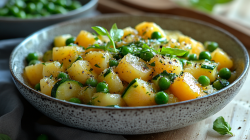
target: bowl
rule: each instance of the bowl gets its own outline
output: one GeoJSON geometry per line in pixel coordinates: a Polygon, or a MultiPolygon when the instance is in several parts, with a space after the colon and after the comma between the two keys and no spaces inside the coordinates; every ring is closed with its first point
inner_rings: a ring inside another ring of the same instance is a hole
{"type": "Polygon", "coordinates": [[[27,100],[37,109],[47,116],[65,125],[86,130],[106,133],[119,134],[144,134],[161,132],[181,128],[192,124],[202,120],[216,113],[226,106],[235,96],[238,93],[246,79],[249,65],[249,59],[247,51],[240,41],[232,35],[225,31],[219,28],[201,21],[176,16],[158,15],[144,15],[136,16],[117,14],[119,15],[107,15],[85,19],[74,20],[45,28],[33,34],[27,38],[14,49],[10,57],[10,69],[15,85],[23,96],[27,100]],[[218,42],[221,48],[225,50],[233,59],[237,73],[237,79],[227,87],[212,94],[203,97],[177,103],[153,106],[137,107],[127,107],[115,108],[95,106],[71,103],[45,95],[29,87],[27,80],[23,76],[25,64],[25,58],[29,52],[44,52],[51,47],[54,37],[58,35],[69,33],[75,36],[83,29],[92,32],[91,27],[99,25],[109,29],[113,23],[117,24],[120,29],[129,26],[133,27],[143,21],[150,21],[156,23],[164,29],[173,30],[178,30],[187,35],[199,41],[203,42],[208,40],[218,42]]]}
{"type": "Polygon", "coordinates": [[[83,6],[82,7],[64,14],[59,14],[53,15],[46,17],[37,18],[29,19],[22,19],[14,18],[0,17],[0,29],[1,33],[0,35],[0,39],[14,38],[21,37],[26,37],[32,33],[47,26],[64,21],[78,18],[91,16],[91,15],[96,8],[98,0],[79,0],[83,6]]]}

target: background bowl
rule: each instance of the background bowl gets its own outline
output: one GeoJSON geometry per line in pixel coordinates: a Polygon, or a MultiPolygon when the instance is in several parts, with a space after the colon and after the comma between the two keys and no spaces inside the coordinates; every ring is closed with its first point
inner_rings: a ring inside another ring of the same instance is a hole
{"type": "Polygon", "coordinates": [[[1,33],[0,35],[0,39],[14,38],[19,37],[26,37],[32,33],[47,26],[64,21],[78,18],[90,16],[96,8],[98,0],[77,0],[83,5],[82,7],[64,14],[59,14],[53,15],[46,17],[37,18],[29,19],[9,18],[3,17],[0,16],[0,29],[1,33]]]}
{"type": "Polygon", "coordinates": [[[39,31],[30,36],[14,49],[10,57],[10,68],[13,79],[17,87],[21,93],[30,103],[47,116],[57,121],[66,125],[87,130],[107,133],[120,134],[143,134],[161,132],[175,129],[183,127],[204,119],[214,114],[220,110],[230,102],[238,92],[242,86],[246,78],[248,72],[249,62],[248,53],[244,47],[235,37],[223,30],[208,24],[195,20],[173,16],[157,15],[144,15],[140,16],[120,15],[105,15],[105,16],[76,20],[55,25],[39,31]],[[25,58],[29,52],[44,52],[48,49],[50,49],[54,37],[58,35],[69,33],[75,36],[83,29],[92,32],[91,27],[98,25],[110,29],[113,23],[117,23],[119,28],[124,28],[128,26],[133,27],[143,21],[149,21],[154,22],[161,26],[163,29],[174,30],[178,30],[191,37],[201,42],[208,41],[215,41],[219,43],[221,48],[225,50],[229,55],[233,57],[234,62],[237,73],[237,79],[227,87],[207,96],[187,101],[171,104],[142,107],[126,107],[116,108],[93,106],[72,103],[56,99],[36,91],[28,86],[28,82],[23,77],[24,68],[26,64],[25,58]]]}

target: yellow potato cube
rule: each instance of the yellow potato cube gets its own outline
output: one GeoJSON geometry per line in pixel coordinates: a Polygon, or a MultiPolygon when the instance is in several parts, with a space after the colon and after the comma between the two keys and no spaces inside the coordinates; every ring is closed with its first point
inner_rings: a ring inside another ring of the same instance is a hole
{"type": "Polygon", "coordinates": [[[145,61],[138,57],[134,56],[130,54],[127,54],[127,55],[123,57],[121,61],[119,63],[115,70],[118,74],[121,79],[129,83],[130,82],[134,79],[137,78],[141,78],[143,80],[147,81],[151,79],[152,70],[153,70],[145,61]]]}
{"type": "Polygon", "coordinates": [[[44,64],[40,63],[39,64],[27,66],[25,68],[25,73],[31,85],[33,85],[33,86],[39,83],[41,81],[39,80],[43,78],[43,65],[44,64]]]}

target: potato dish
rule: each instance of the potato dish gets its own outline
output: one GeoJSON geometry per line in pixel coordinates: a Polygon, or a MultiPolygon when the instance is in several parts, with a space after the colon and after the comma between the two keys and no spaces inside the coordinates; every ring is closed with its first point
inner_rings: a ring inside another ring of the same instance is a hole
{"type": "Polygon", "coordinates": [[[233,65],[233,61],[229,55],[220,48],[218,43],[211,41],[206,41],[204,44],[191,38],[178,31],[174,31],[164,30],[155,23],[149,22],[143,22],[138,24],[135,28],[129,27],[122,29],[118,29],[116,23],[111,27],[110,31],[102,27],[98,26],[92,27],[94,33],[83,30],[75,37],[68,34],[61,35],[54,38],[54,47],[43,54],[37,52],[29,53],[26,59],[28,64],[25,68],[24,74],[27,78],[32,88],[52,97],[70,102],[100,106],[119,107],[149,106],[154,105],[174,103],[193,99],[208,95],[227,86],[235,80],[236,74],[233,65]]]}

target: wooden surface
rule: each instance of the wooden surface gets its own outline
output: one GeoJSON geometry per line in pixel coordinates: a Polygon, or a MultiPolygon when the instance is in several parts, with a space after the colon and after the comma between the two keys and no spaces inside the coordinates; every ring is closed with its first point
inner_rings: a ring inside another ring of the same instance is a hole
{"type": "Polygon", "coordinates": [[[150,7],[150,3],[152,3],[152,0],[100,0],[98,3],[98,10],[103,13],[125,13],[133,15],[144,14],[148,13],[146,12],[155,13],[168,14],[181,16],[201,20],[212,24],[222,28],[233,34],[235,36],[247,47],[250,49],[250,29],[244,26],[238,24],[222,16],[212,16],[212,15],[201,12],[186,8],[180,7],[168,0],[155,0],[153,1],[157,4],[151,4],[152,6],[150,7]],[[165,8],[161,6],[161,5],[165,5],[165,8]]]}
{"type": "MultiPolygon", "coordinates": [[[[250,140],[250,87],[249,89],[250,81],[250,75],[248,75],[247,79],[242,88],[236,97],[224,108],[220,111],[214,115],[204,120],[192,125],[179,129],[161,133],[142,135],[129,135],[124,137],[129,140],[250,140]],[[233,137],[227,135],[223,136],[219,134],[212,129],[213,122],[218,116],[223,116],[227,122],[231,125],[232,129],[233,137]]],[[[250,29],[231,21],[224,17],[218,16],[213,16],[192,10],[179,7],[172,3],[168,6],[158,2],[165,2],[168,0],[155,0],[153,5],[149,2],[153,0],[143,0],[144,2],[142,4],[141,0],[128,0],[124,1],[106,0],[99,0],[98,10],[104,13],[125,13],[133,15],[142,14],[149,12],[164,13],[182,16],[194,18],[212,23],[213,24],[221,27],[235,35],[238,39],[242,41],[246,48],[250,49],[250,29]]],[[[250,50],[247,51],[250,52],[250,50]]]]}

